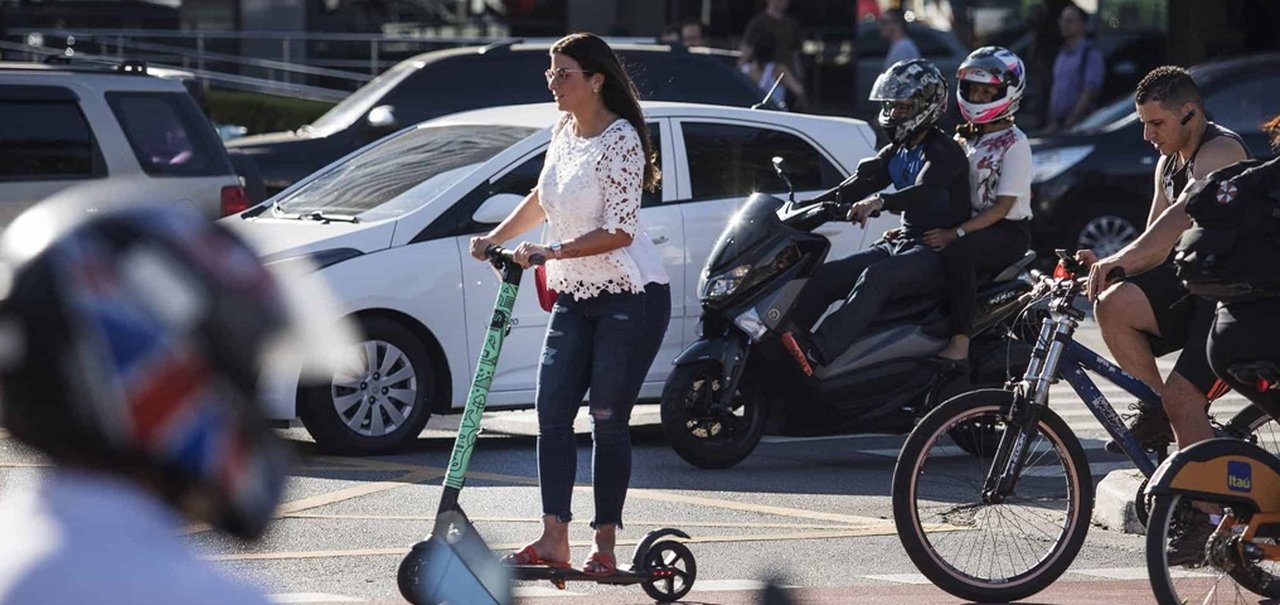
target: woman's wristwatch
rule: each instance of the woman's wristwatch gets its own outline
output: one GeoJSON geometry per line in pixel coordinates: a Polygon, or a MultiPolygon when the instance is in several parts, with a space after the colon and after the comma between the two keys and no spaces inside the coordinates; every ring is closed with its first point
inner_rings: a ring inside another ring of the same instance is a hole
{"type": "Polygon", "coordinates": [[[966,235],[966,232],[962,226],[955,229],[955,234],[957,239],[962,238],[966,235]]]}
{"type": "Polygon", "coordinates": [[[562,252],[563,246],[560,241],[554,241],[549,243],[548,247],[552,253],[553,257],[558,260],[562,258],[562,252]]]}

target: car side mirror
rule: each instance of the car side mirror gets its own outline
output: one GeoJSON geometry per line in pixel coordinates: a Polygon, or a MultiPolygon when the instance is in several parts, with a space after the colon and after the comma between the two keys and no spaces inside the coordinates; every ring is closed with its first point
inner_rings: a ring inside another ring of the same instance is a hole
{"type": "Polygon", "coordinates": [[[395,129],[398,125],[394,111],[394,106],[390,105],[381,105],[371,109],[367,117],[367,123],[373,130],[381,132],[388,132],[395,129]]]}
{"type": "Polygon", "coordinates": [[[519,204],[524,200],[525,196],[509,193],[499,193],[490,197],[473,213],[472,218],[476,223],[485,224],[496,224],[501,222],[513,213],[519,204]]]}

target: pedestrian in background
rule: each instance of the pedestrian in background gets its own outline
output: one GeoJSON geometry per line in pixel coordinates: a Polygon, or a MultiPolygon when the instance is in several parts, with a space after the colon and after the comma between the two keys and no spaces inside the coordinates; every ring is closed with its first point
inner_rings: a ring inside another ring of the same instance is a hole
{"type": "Polygon", "coordinates": [[[1045,130],[1049,132],[1068,129],[1085,117],[1094,108],[1105,78],[1105,63],[1101,52],[1086,39],[1087,15],[1083,9],[1073,3],[1063,8],[1057,19],[1063,42],[1053,64],[1053,79],[1050,98],[1048,119],[1045,130]]]}
{"type": "Polygon", "coordinates": [[[906,33],[906,21],[903,11],[894,9],[884,12],[878,21],[879,35],[890,45],[884,63],[884,70],[899,62],[921,58],[921,54],[914,42],[906,33]]]}
{"type": "Polygon", "coordinates": [[[753,17],[745,27],[741,48],[740,64],[746,64],[752,61],[752,54],[759,37],[766,34],[772,36],[774,44],[774,60],[787,66],[803,88],[804,73],[799,58],[800,52],[803,42],[803,35],[798,21],[788,15],[789,0],[766,0],[766,10],[753,17]]]}
{"type": "Polygon", "coordinates": [[[804,89],[787,65],[776,60],[774,38],[767,33],[757,36],[752,53],[752,59],[741,67],[742,72],[750,79],[758,85],[762,92],[769,93],[769,99],[779,107],[785,109],[793,106],[797,109],[803,109],[807,101],[804,89]],[[789,105],[786,101],[786,94],[789,90],[795,103],[789,105]]]}

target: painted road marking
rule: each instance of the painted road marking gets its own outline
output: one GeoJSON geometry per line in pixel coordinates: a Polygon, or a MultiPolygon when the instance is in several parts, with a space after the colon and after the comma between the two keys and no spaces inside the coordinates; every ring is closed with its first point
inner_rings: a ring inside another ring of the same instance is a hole
{"type": "Polygon", "coordinates": [[[328,603],[349,603],[366,602],[362,599],[348,596],[327,594],[323,593],[280,593],[268,595],[268,599],[274,603],[287,604],[328,603]]]}
{"type": "MultiPolygon", "coordinates": [[[[819,532],[801,532],[777,534],[696,537],[688,540],[678,540],[688,544],[700,544],[812,540],[894,535],[896,531],[892,523],[881,521],[877,527],[853,527],[845,529],[819,532]]],[[[355,557],[372,556],[402,556],[408,553],[409,545],[404,547],[336,550],[243,553],[207,556],[202,558],[215,561],[248,561],[355,557]]],[[[523,547],[526,543],[490,544],[490,549],[494,551],[512,550],[523,547]]],[[[570,548],[582,548],[592,546],[592,541],[571,541],[570,548]]],[[[639,540],[618,540],[617,547],[634,546],[639,540]]]]}

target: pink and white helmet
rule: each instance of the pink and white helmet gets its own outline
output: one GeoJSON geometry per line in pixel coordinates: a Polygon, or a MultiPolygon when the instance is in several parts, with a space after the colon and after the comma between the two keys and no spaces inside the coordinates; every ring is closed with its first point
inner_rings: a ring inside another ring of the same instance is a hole
{"type": "Polygon", "coordinates": [[[957,98],[960,112],[968,122],[977,124],[993,122],[1011,117],[1018,110],[1026,85],[1026,71],[1022,60],[1012,52],[1002,47],[989,46],[975,50],[962,62],[957,71],[957,98]],[[979,103],[970,100],[970,83],[994,85],[999,89],[989,102],[979,103]]]}

